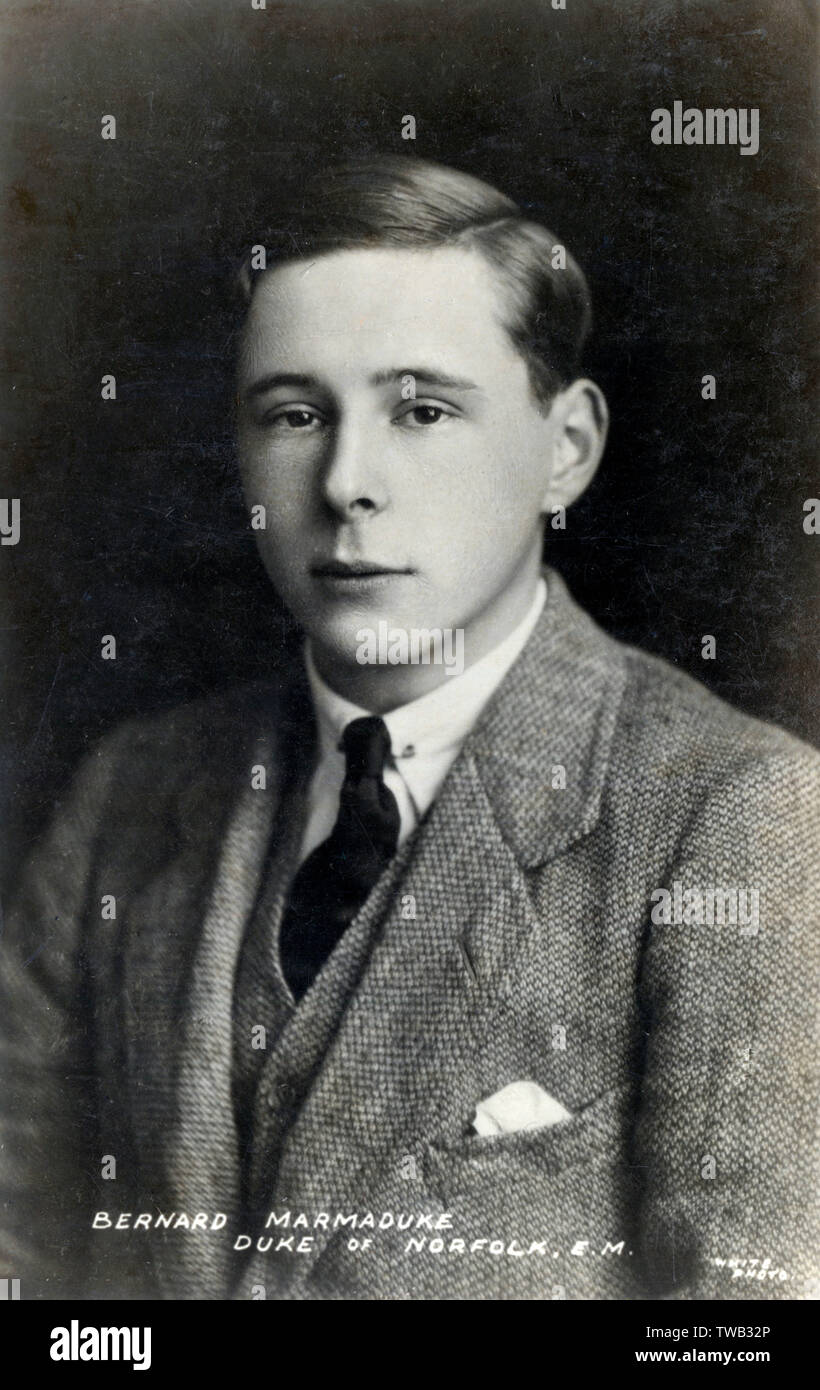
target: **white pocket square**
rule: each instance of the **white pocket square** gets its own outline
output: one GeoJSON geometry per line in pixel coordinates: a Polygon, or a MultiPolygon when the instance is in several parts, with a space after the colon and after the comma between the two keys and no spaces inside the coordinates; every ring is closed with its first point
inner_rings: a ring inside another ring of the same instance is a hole
{"type": "Polygon", "coordinates": [[[571,1118],[571,1112],[536,1083],[531,1081],[522,1080],[513,1082],[477,1104],[473,1127],[478,1135],[483,1136],[543,1128],[571,1118]]]}

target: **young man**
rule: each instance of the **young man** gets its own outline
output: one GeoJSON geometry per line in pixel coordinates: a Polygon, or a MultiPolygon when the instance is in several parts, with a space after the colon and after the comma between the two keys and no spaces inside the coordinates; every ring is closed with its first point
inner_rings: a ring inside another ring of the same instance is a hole
{"type": "Polygon", "coordinates": [[[590,319],[580,268],[508,199],[470,176],[404,157],[326,173],[282,222],[287,244],[241,274],[246,306],[238,363],[239,452],[246,495],[268,574],[306,633],[303,661],[283,688],[243,690],[116,730],[89,759],[24,879],[3,945],[12,1118],[4,1141],[10,1272],[23,1274],[27,1296],[49,1296],[83,1272],[87,1295],[227,1298],[644,1298],[805,1297],[811,1272],[809,944],[816,916],[820,759],[790,736],[740,715],[663,662],[610,640],[574,603],[556,572],[542,569],[543,518],[571,505],[594,475],[606,437],[607,405],[578,365],[590,319]]]}

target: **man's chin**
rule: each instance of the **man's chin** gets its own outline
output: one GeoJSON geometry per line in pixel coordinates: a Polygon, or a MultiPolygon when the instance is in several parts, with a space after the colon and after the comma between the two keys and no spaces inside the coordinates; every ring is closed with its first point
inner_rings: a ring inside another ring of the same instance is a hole
{"type": "Polygon", "coordinates": [[[309,622],[303,624],[317,664],[340,670],[349,669],[352,673],[361,669],[363,662],[363,645],[378,639],[379,632],[389,631],[399,626],[398,621],[382,612],[358,611],[344,615],[338,614],[319,620],[316,614],[312,614],[309,622]]]}
{"type": "Polygon", "coordinates": [[[352,597],[333,601],[317,601],[301,614],[301,623],[314,648],[322,648],[335,663],[356,665],[361,663],[361,648],[363,643],[393,631],[400,632],[435,626],[435,622],[427,616],[422,617],[416,610],[418,605],[400,601],[386,602],[375,596],[372,602],[352,597]]]}
{"type": "Polygon", "coordinates": [[[467,653],[464,628],[440,623],[413,613],[358,608],[352,613],[326,615],[320,620],[314,611],[305,627],[316,669],[335,688],[372,695],[377,690],[413,698],[440,678],[442,670],[448,675],[461,674],[465,667],[467,653]]]}

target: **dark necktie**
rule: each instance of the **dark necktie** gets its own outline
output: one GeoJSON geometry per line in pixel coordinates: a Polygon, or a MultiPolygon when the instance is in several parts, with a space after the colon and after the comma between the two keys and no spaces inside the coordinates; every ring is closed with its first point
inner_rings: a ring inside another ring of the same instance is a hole
{"type": "Polygon", "coordinates": [[[330,836],[310,853],[295,876],[280,928],[280,957],[284,976],[296,999],[301,998],[366,899],[380,875],[396,851],[401,818],[396,800],[383,780],[384,764],[391,747],[389,733],[383,719],[370,715],[350,722],[343,732],[342,743],[346,757],[346,776],[341,790],[338,816],[330,836]]]}

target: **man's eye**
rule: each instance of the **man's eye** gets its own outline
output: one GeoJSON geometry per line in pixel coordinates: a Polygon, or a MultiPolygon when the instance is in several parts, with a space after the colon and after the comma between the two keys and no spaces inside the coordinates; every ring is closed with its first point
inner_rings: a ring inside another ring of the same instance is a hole
{"type": "Polygon", "coordinates": [[[264,423],[285,430],[303,430],[312,429],[321,424],[321,417],[308,408],[289,408],[269,413],[265,418],[264,423]]]}
{"type": "Polygon", "coordinates": [[[444,420],[453,418],[452,413],[441,406],[429,404],[416,404],[399,417],[399,423],[408,427],[413,428],[435,425],[444,420]]]}

